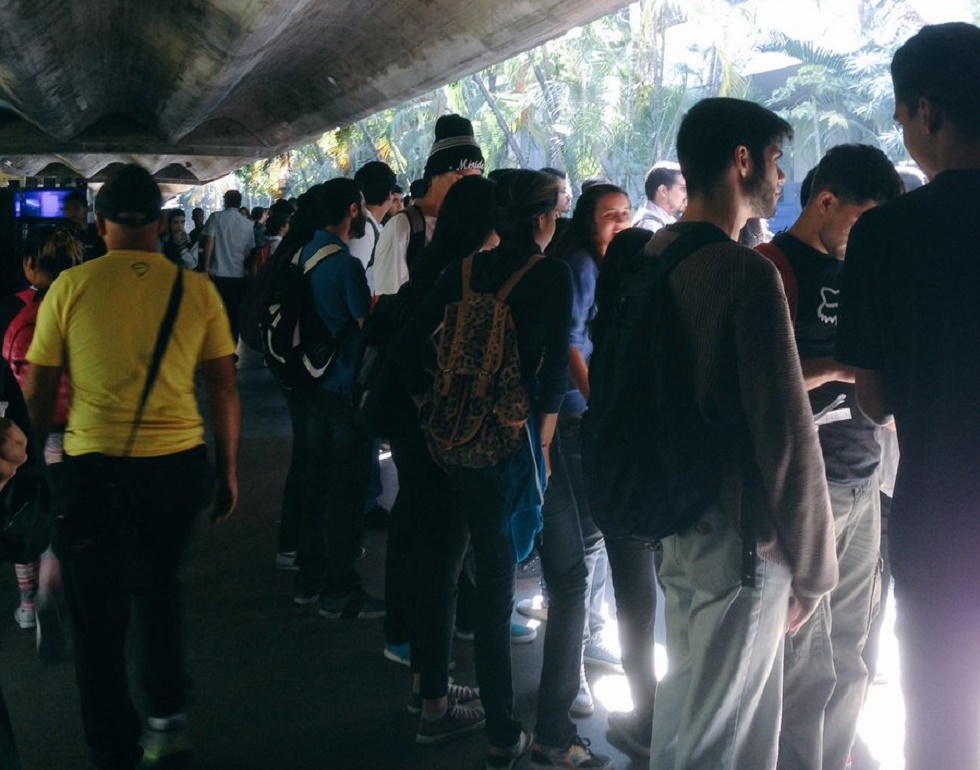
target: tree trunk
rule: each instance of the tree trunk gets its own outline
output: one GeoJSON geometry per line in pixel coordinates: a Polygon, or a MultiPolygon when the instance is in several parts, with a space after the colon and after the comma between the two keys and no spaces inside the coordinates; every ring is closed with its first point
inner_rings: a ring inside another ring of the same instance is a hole
{"type": "Polygon", "coordinates": [[[496,102],[479,73],[474,73],[472,76],[480,89],[488,105],[493,112],[500,127],[506,138],[511,149],[514,152],[519,168],[526,168],[526,162],[523,156],[519,143],[508,125],[506,120],[499,108],[496,102]]]}

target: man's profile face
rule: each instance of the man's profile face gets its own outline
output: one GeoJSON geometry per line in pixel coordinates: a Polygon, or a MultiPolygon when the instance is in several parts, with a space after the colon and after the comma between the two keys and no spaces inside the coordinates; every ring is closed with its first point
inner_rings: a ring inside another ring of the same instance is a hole
{"type": "Polygon", "coordinates": [[[775,216],[777,203],[780,197],[785,175],[778,163],[778,159],[783,155],[780,145],[774,142],[765,148],[763,152],[764,164],[758,168],[754,168],[752,176],[743,183],[745,196],[750,199],[754,217],[769,218],[775,216]]]}
{"type": "Polygon", "coordinates": [[[401,194],[393,191],[389,196],[389,214],[395,214],[403,210],[403,199],[401,194]]]}
{"type": "Polygon", "coordinates": [[[922,125],[918,114],[913,118],[907,104],[897,100],[894,119],[901,126],[903,133],[903,142],[910,155],[930,179],[934,175],[929,169],[928,157],[926,151],[926,142],[927,134],[922,125]]]}
{"type": "Polygon", "coordinates": [[[559,182],[558,210],[561,217],[566,214],[572,209],[572,190],[570,182],[567,176],[559,182]]]}
{"type": "Polygon", "coordinates": [[[357,239],[363,237],[366,231],[367,220],[363,209],[364,203],[363,198],[357,206],[357,213],[352,215],[349,236],[351,240],[357,239]]]}
{"type": "Polygon", "coordinates": [[[683,213],[687,205],[687,186],[683,176],[678,174],[673,184],[665,188],[664,201],[662,208],[672,216],[678,216],[683,213]]]}
{"type": "Polygon", "coordinates": [[[87,207],[79,202],[72,200],[65,202],[63,209],[65,218],[83,225],[87,224],[87,207]]]}
{"type": "Polygon", "coordinates": [[[847,241],[852,228],[862,214],[876,205],[872,202],[857,204],[846,204],[835,197],[834,202],[819,233],[819,238],[827,253],[839,259],[845,259],[847,241]]]}

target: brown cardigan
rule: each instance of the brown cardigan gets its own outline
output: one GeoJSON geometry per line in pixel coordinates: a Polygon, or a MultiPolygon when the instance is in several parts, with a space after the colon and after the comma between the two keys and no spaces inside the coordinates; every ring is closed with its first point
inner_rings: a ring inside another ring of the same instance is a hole
{"type": "MultiPolygon", "coordinates": [[[[760,557],[789,567],[793,573],[793,589],[801,596],[818,597],[835,587],[838,575],[833,521],[818,438],[802,374],[785,297],[777,269],[761,254],[732,242],[708,245],[683,260],[670,276],[686,344],[693,346],[697,400],[706,419],[729,422],[743,414],[751,438],[733,446],[720,503],[737,527],[743,510],[753,510],[760,557]],[[742,470],[745,462],[752,472],[742,470]]],[[[677,235],[669,230],[662,230],[648,243],[647,254],[660,254],[677,235]]]]}

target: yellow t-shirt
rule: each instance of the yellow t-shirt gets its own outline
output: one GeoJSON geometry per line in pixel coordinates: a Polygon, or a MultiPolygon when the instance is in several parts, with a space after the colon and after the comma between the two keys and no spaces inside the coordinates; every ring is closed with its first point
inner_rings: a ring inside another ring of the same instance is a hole
{"type": "MultiPolygon", "coordinates": [[[[34,365],[67,367],[72,385],[70,413],[65,439],[65,452],[72,456],[95,452],[122,457],[131,432],[147,372],[178,269],[161,254],[138,251],[111,251],[102,257],[64,272],[54,281],[39,311],[34,337],[27,358],[34,365]]],[[[205,275],[185,270],[183,293],[177,316],[130,455],[135,456],[159,456],[188,450],[203,443],[204,429],[195,394],[194,372],[199,362],[231,355],[234,351],[229,322],[216,289],[205,275]]]]}

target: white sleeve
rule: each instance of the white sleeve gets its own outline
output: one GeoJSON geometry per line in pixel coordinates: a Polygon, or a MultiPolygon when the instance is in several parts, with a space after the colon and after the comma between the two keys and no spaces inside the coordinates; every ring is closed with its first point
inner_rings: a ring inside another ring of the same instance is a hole
{"type": "Polygon", "coordinates": [[[397,215],[391,219],[381,232],[375,252],[374,277],[374,291],[376,295],[395,294],[408,279],[408,271],[406,257],[411,231],[411,226],[407,216],[397,215]]]}

